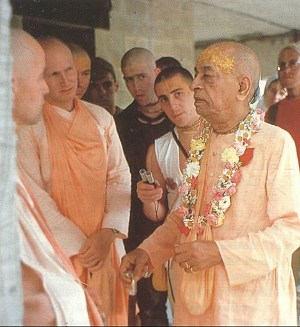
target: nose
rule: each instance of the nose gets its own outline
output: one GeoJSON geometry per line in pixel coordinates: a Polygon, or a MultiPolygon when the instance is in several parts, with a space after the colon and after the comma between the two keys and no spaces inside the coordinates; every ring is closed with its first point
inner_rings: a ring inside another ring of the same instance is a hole
{"type": "Polygon", "coordinates": [[[197,75],[193,80],[191,84],[190,83],[190,87],[191,91],[194,91],[195,89],[203,87],[201,85],[200,79],[197,75]]]}
{"type": "Polygon", "coordinates": [[[176,111],[178,108],[178,104],[176,99],[171,97],[169,100],[169,106],[172,111],[176,111]]]}
{"type": "Polygon", "coordinates": [[[141,87],[141,80],[140,82],[139,78],[134,78],[133,81],[133,86],[136,91],[140,89],[141,87]]]}
{"type": "MultiPolygon", "coordinates": [[[[68,82],[68,78],[66,74],[64,73],[62,73],[61,76],[61,80],[62,84],[66,85],[68,82]]],[[[79,85],[79,82],[78,83],[79,85]]]]}
{"type": "Polygon", "coordinates": [[[97,88],[98,91],[101,95],[106,93],[107,91],[103,85],[104,84],[99,84],[97,88]]]}

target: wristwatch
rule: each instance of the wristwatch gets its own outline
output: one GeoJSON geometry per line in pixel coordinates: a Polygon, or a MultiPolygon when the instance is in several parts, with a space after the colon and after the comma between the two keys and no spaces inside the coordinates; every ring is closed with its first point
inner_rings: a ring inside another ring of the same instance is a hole
{"type": "Polygon", "coordinates": [[[116,229],[112,229],[114,228],[111,229],[113,234],[116,235],[118,235],[120,232],[116,229]]]}

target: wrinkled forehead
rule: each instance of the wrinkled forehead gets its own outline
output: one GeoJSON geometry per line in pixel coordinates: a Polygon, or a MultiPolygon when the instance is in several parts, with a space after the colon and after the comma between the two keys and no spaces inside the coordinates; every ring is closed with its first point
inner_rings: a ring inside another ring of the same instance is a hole
{"type": "Polygon", "coordinates": [[[217,47],[212,47],[214,48],[209,48],[204,50],[201,54],[198,60],[198,65],[212,65],[216,67],[220,70],[225,73],[229,73],[233,70],[235,63],[234,57],[225,53],[224,50],[217,47]]]}

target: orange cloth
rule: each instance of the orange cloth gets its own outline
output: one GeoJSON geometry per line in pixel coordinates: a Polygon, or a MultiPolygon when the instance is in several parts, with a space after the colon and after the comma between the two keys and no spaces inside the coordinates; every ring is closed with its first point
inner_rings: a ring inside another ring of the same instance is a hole
{"type": "MultiPolygon", "coordinates": [[[[106,160],[103,145],[96,123],[95,119],[81,101],[75,100],[75,115],[72,121],[65,120],[54,110],[52,106],[46,103],[44,110],[44,119],[47,132],[51,170],[52,190],[52,196],[62,214],[68,217],[89,237],[101,229],[105,208],[106,186],[106,160]]],[[[76,271],[81,280],[94,290],[101,299],[101,305],[100,312],[104,312],[108,325],[122,325],[127,323],[126,317],[127,299],[126,292],[120,284],[117,274],[119,263],[114,244],[112,244],[109,257],[105,261],[102,268],[92,274],[87,271],[76,257],[72,258],[76,271]]]]}
{"type": "MultiPolygon", "coordinates": [[[[114,321],[111,325],[127,325],[127,299],[126,292],[121,284],[118,274],[120,259],[125,253],[124,245],[122,239],[127,237],[129,220],[131,195],[131,178],[129,168],[118,135],[113,118],[104,108],[76,99],[85,111],[89,111],[94,119],[94,123],[98,130],[100,140],[98,144],[103,144],[103,149],[107,170],[102,172],[105,176],[105,203],[103,216],[98,218],[99,222],[95,223],[100,229],[113,228],[120,231],[111,248],[111,252],[106,264],[110,267],[108,271],[103,271],[106,283],[99,286],[107,289],[114,294],[108,303],[110,307],[113,300],[115,313],[111,316],[114,321]],[[108,280],[105,276],[110,276],[108,280]]],[[[62,213],[53,198],[52,175],[48,135],[43,118],[38,124],[31,126],[20,126],[17,130],[18,137],[17,152],[18,165],[26,181],[38,202],[44,216],[51,231],[69,258],[76,258],[76,256],[87,241],[87,235],[67,216],[62,213]]],[[[72,122],[78,111],[69,112],[54,106],[50,108],[54,114],[58,113],[57,120],[60,118],[59,124],[65,124],[64,120],[72,122]]],[[[99,284],[93,274],[92,281],[99,284]]],[[[87,130],[84,125],[81,130],[87,130]]],[[[109,293],[104,289],[103,293],[109,293]]],[[[76,265],[77,269],[82,267],[76,265]]]]}
{"type": "Polygon", "coordinates": [[[33,195],[23,182],[18,181],[17,185],[19,217],[21,241],[21,257],[23,264],[23,281],[25,289],[24,296],[24,321],[25,325],[43,325],[45,321],[45,317],[50,318],[55,314],[55,321],[57,325],[72,324],[81,325],[85,324],[84,318],[84,310],[87,310],[91,326],[103,326],[103,322],[95,305],[86,289],[82,287],[80,282],[69,259],[63,251],[51,232],[39,207],[33,195]],[[81,313],[81,320],[77,321],[76,313],[72,310],[78,309],[81,313]],[[86,301],[82,301],[81,297],[80,289],[85,293],[86,301]],[[70,301],[71,296],[76,296],[76,298],[70,301]]]}
{"type": "MultiPolygon", "coordinates": [[[[249,164],[241,169],[242,178],[235,193],[231,198],[231,205],[226,212],[226,218],[223,225],[212,229],[213,236],[224,262],[215,266],[212,303],[204,314],[192,314],[187,308],[180,294],[182,277],[185,271],[174,261],[174,269],[176,274],[174,318],[174,325],[189,326],[231,326],[260,325],[297,326],[296,292],[291,263],[292,254],[300,243],[300,177],[295,145],[291,137],[283,130],[262,122],[262,129],[253,136],[251,145],[254,149],[254,154],[249,164]]],[[[139,246],[150,255],[151,263],[156,267],[174,255],[174,245],[180,242],[181,237],[179,226],[181,219],[176,211],[168,216],[164,224],[139,246]]],[[[220,159],[224,149],[232,144],[235,134],[218,136],[212,134],[204,190],[204,201],[209,200],[223,165],[220,159]]]]}

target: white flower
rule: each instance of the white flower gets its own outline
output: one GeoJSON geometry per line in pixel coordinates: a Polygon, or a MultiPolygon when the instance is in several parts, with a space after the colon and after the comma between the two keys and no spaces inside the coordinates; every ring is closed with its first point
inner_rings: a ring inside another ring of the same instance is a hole
{"type": "Polygon", "coordinates": [[[238,163],[239,159],[239,156],[238,156],[236,151],[234,147],[229,147],[231,148],[226,148],[223,152],[221,156],[221,158],[223,162],[227,162],[227,161],[231,164],[238,163]]]}
{"type": "Polygon", "coordinates": [[[193,176],[196,177],[198,176],[200,169],[200,167],[199,162],[191,162],[187,164],[185,170],[186,174],[191,177],[193,176]]]}
{"type": "Polygon", "coordinates": [[[199,139],[195,140],[197,139],[192,139],[191,141],[190,148],[192,152],[197,151],[201,151],[205,149],[205,143],[204,143],[200,140],[199,139]]]}
{"type": "Polygon", "coordinates": [[[219,208],[223,210],[224,211],[228,209],[231,203],[230,198],[230,196],[224,196],[219,202],[219,208]]]}

